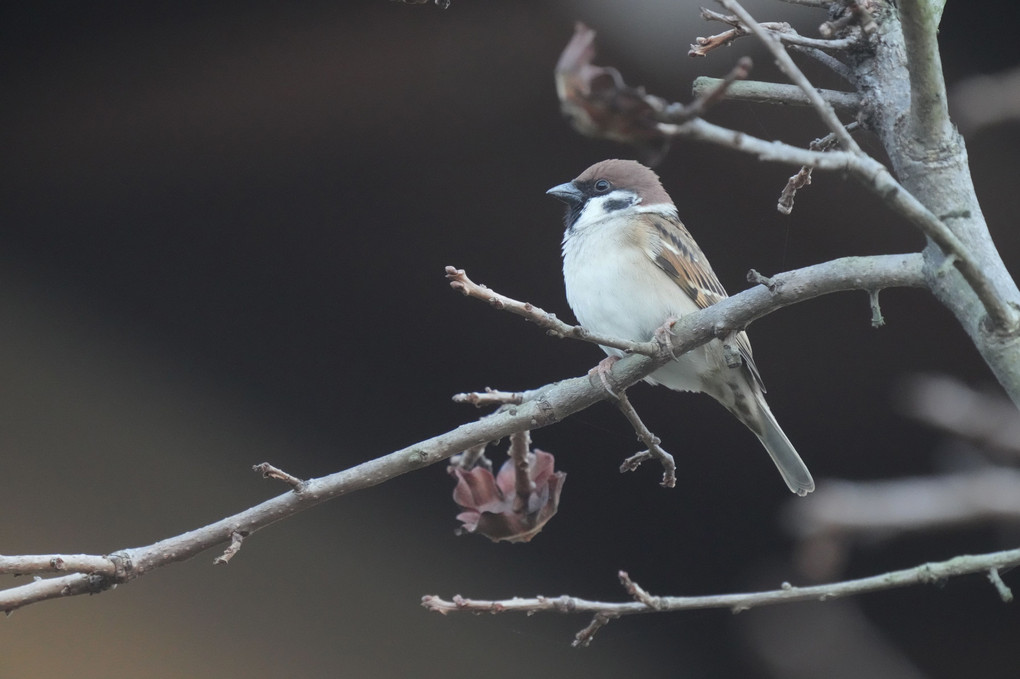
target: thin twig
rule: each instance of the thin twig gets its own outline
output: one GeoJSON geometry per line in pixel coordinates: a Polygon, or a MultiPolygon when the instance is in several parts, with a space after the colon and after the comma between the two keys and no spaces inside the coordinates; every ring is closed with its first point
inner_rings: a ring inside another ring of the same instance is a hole
{"type": "Polygon", "coordinates": [[[869,291],[869,301],[872,314],[871,324],[873,328],[878,328],[885,325],[885,320],[881,311],[879,300],[879,295],[880,291],[878,289],[869,291]]]}
{"type": "Polygon", "coordinates": [[[281,481],[293,487],[295,491],[299,491],[304,483],[303,480],[288,473],[274,466],[267,462],[264,462],[253,466],[252,470],[260,474],[265,478],[270,478],[281,481]]]}
{"type": "Polygon", "coordinates": [[[824,153],[805,149],[776,141],[768,141],[743,133],[709,123],[700,118],[678,125],[660,123],[660,128],[667,134],[698,139],[735,149],[755,156],[765,161],[808,166],[814,169],[844,171],[853,175],[867,188],[884,200],[889,207],[906,219],[934,242],[951,260],[971,287],[985,309],[993,329],[1007,334],[1014,332],[1018,324],[1018,313],[1001,299],[990,279],[969,255],[966,246],[954,233],[910,192],[903,188],[882,164],[867,155],[838,151],[824,153]]]}
{"type": "Polygon", "coordinates": [[[491,471],[492,467],[492,462],[484,454],[489,443],[484,443],[471,447],[463,452],[453,456],[450,459],[451,466],[457,466],[465,470],[470,470],[479,465],[491,471]]]}
{"type": "Polygon", "coordinates": [[[1005,583],[1002,579],[998,567],[994,567],[989,570],[987,575],[990,581],[996,589],[1004,603],[1011,603],[1014,598],[1012,591],[1005,583]]]}
{"type": "MultiPolygon", "coordinates": [[[[794,175],[790,177],[779,198],[777,209],[780,213],[788,215],[792,212],[797,191],[811,184],[812,167],[805,165],[794,175]]],[[[831,133],[825,137],[812,141],[809,145],[809,149],[813,151],[826,152],[836,145],[836,136],[831,133]]],[[[855,121],[846,126],[848,132],[854,131],[859,127],[859,123],[855,121]]]]}
{"type": "Polygon", "coordinates": [[[213,563],[217,565],[226,565],[240,550],[247,533],[243,531],[234,531],[231,535],[231,542],[221,555],[215,558],[213,563]]]}
{"type": "Polygon", "coordinates": [[[509,456],[514,465],[515,493],[513,511],[518,513],[525,512],[528,506],[529,499],[535,490],[535,484],[529,473],[530,463],[529,457],[531,440],[529,431],[525,430],[520,432],[516,432],[510,436],[509,456]]]}
{"type": "Polygon", "coordinates": [[[664,470],[661,485],[668,488],[673,488],[676,484],[676,465],[673,457],[660,446],[661,440],[651,432],[643,422],[623,389],[617,395],[616,405],[634,429],[638,437],[649,449],[629,458],[621,465],[620,472],[633,471],[646,459],[655,458],[662,464],[664,470]]]}
{"type": "Polygon", "coordinates": [[[555,315],[529,303],[518,301],[493,291],[486,286],[474,283],[463,270],[450,266],[446,266],[446,275],[451,287],[467,296],[487,302],[495,308],[521,316],[545,329],[550,336],[562,338],[571,337],[600,345],[619,349],[631,353],[654,356],[658,353],[658,345],[653,342],[636,342],[591,332],[581,326],[568,324],[558,319],[555,315]]]}
{"type": "Polygon", "coordinates": [[[774,34],[764,28],[735,0],[718,0],[726,9],[732,12],[755,34],[774,56],[779,67],[805,94],[829,129],[836,135],[845,150],[856,155],[864,155],[860,148],[839,120],[832,108],[819,94],[807,78],[795,64],[780,42],[776,40],[774,34]]]}
{"type": "Polygon", "coordinates": [[[797,53],[802,54],[811,58],[818,62],[833,72],[849,83],[855,84],[857,79],[855,73],[852,68],[835,57],[819,49],[795,45],[790,45],[789,49],[797,53]]]}
{"type": "Polygon", "coordinates": [[[632,580],[627,572],[621,570],[618,574],[618,578],[626,591],[633,599],[643,604],[651,609],[657,610],[661,608],[663,604],[662,598],[651,595],[643,588],[639,584],[632,580]]]}
{"type": "Polygon", "coordinates": [[[596,613],[593,617],[590,623],[576,634],[571,646],[585,648],[589,646],[596,633],[616,617],[600,613],[596,613]]]}
{"type": "Polygon", "coordinates": [[[820,601],[921,584],[935,584],[952,577],[1012,567],[1020,564],[1020,548],[987,554],[958,556],[945,561],[921,564],[915,567],[863,578],[807,587],[798,587],[784,583],[780,589],[758,592],[700,596],[671,596],[639,597],[637,601],[617,602],[594,601],[567,595],[556,597],[515,598],[502,600],[476,600],[458,596],[449,601],[431,594],[422,597],[422,606],[429,610],[444,614],[469,612],[508,613],[513,612],[530,614],[542,612],[554,612],[566,614],[593,613],[607,619],[627,615],[706,609],[725,608],[737,612],[763,606],[806,601],[820,601]]]}
{"type": "MultiPolygon", "coordinates": [[[[751,33],[748,25],[744,24],[739,17],[726,15],[701,7],[701,17],[707,21],[716,21],[729,25],[730,29],[718,34],[706,37],[697,37],[688,54],[692,57],[704,57],[711,51],[729,45],[735,40],[751,33]]],[[[769,32],[779,41],[785,44],[834,51],[846,50],[859,40],[859,35],[851,35],[837,39],[826,38],[818,39],[800,35],[788,22],[760,22],[761,28],[769,32]]]]}
{"type": "Polygon", "coordinates": [[[791,214],[793,209],[796,193],[800,190],[811,184],[812,167],[806,166],[802,166],[800,170],[794,175],[790,177],[781,194],[777,203],[777,210],[782,214],[787,215],[791,214]]]}
{"type": "Polygon", "coordinates": [[[728,97],[731,89],[741,81],[747,78],[753,65],[752,59],[743,56],[723,79],[712,79],[711,85],[694,91],[695,99],[690,105],[686,106],[676,103],[668,105],[657,118],[660,122],[673,123],[681,123],[691,119],[703,117],[706,111],[723,99],[728,97]]]}
{"type": "Polygon", "coordinates": [[[785,3],[817,8],[826,9],[832,4],[833,0],[780,0],[785,3]]]}
{"type": "Polygon", "coordinates": [[[752,268],[747,273],[746,278],[748,282],[764,286],[771,292],[775,292],[778,286],[772,279],[764,275],[752,268]]]}
{"type": "Polygon", "coordinates": [[[524,399],[524,394],[520,392],[509,392],[496,390],[486,387],[484,392],[468,392],[455,394],[451,399],[456,403],[469,404],[479,408],[494,405],[518,405],[522,403],[524,399]]]}

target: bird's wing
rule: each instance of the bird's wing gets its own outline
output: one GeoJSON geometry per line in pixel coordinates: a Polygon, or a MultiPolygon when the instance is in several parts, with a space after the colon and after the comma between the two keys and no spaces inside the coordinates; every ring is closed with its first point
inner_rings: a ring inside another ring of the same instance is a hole
{"type": "MultiPolygon", "coordinates": [[[[645,253],[699,308],[705,308],[727,297],[727,293],[711,267],[706,257],[679,218],[669,215],[645,213],[640,216],[645,223],[649,237],[645,239],[645,253]]],[[[753,379],[764,393],[765,388],[759,372],[754,362],[750,342],[744,331],[735,334],[734,343],[753,379]]]]}

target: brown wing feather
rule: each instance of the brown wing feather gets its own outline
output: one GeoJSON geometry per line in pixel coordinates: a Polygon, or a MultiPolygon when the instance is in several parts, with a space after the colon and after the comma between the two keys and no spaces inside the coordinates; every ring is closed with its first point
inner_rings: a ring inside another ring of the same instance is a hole
{"type": "MultiPolygon", "coordinates": [[[[648,239],[649,247],[646,252],[656,265],[663,271],[702,309],[728,297],[727,293],[694,239],[679,219],[670,216],[645,213],[642,217],[657,237],[648,239]]],[[[736,333],[734,342],[752,378],[765,393],[765,388],[758,370],[754,362],[750,342],[745,332],[736,333]]]]}

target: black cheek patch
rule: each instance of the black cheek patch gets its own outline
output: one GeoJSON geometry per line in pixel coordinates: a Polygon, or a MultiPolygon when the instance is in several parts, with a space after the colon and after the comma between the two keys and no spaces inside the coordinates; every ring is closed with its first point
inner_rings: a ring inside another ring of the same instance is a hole
{"type": "Polygon", "coordinates": [[[629,199],[617,199],[606,201],[603,207],[607,213],[624,209],[632,205],[633,201],[629,199]]]}

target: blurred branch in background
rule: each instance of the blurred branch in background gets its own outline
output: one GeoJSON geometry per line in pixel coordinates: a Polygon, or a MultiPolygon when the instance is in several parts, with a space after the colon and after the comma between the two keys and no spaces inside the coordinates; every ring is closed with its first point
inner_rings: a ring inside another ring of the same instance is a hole
{"type": "MultiPolygon", "coordinates": [[[[793,564],[787,564],[815,582],[841,576],[857,548],[888,544],[907,534],[1020,525],[1020,449],[1020,413],[1001,393],[981,392],[947,376],[918,375],[905,380],[896,405],[905,414],[945,433],[948,439],[939,448],[954,453],[950,471],[922,477],[875,481],[826,480],[819,483],[819,493],[811,503],[787,503],[785,515],[786,528],[798,542],[793,564]]],[[[767,614],[735,622],[752,651],[779,676],[799,678],[823,675],[828,677],[875,676],[915,679],[924,676],[854,601],[843,601],[832,607],[796,609],[784,618],[767,614]],[[819,646],[793,664],[787,660],[807,629],[827,630],[819,646]],[[847,674],[846,649],[854,649],[853,674],[847,674]]],[[[985,574],[1003,602],[1011,602],[1014,595],[1002,578],[1005,567],[992,567],[985,574]]]]}
{"type": "Polygon", "coordinates": [[[954,113],[954,119],[963,134],[969,137],[984,128],[1020,120],[1020,66],[998,73],[973,77],[957,83],[949,92],[949,100],[954,113]]]}
{"type": "Polygon", "coordinates": [[[789,532],[799,541],[798,558],[800,570],[816,580],[837,577],[855,544],[894,539],[903,533],[965,527],[1020,523],[1020,450],[1020,414],[1007,398],[971,388],[946,376],[918,375],[905,380],[897,401],[900,411],[948,434],[946,447],[955,453],[950,471],[929,476],[875,481],[832,480],[824,482],[826,492],[809,504],[788,504],[785,520],[789,532]]]}

